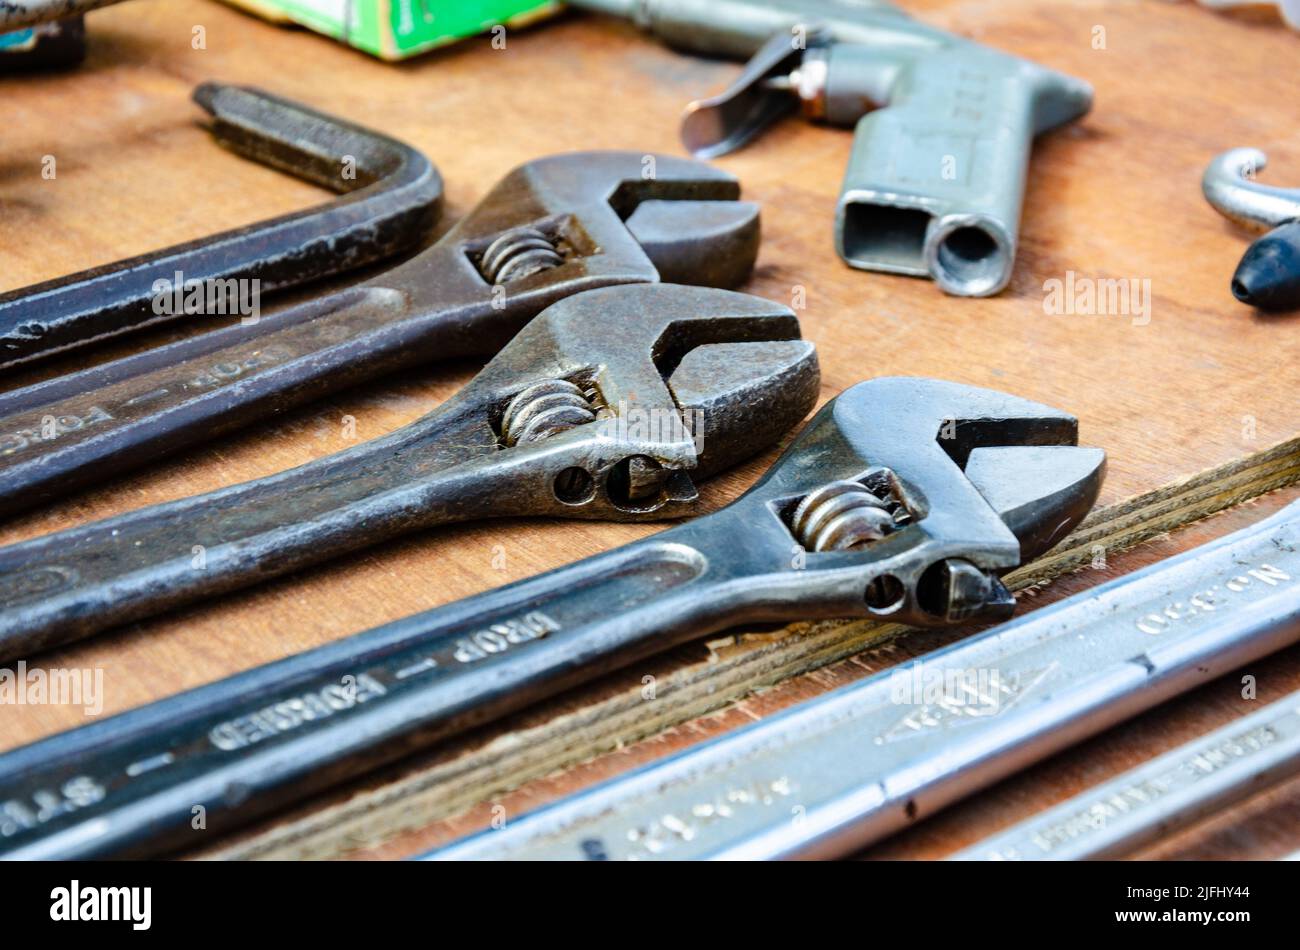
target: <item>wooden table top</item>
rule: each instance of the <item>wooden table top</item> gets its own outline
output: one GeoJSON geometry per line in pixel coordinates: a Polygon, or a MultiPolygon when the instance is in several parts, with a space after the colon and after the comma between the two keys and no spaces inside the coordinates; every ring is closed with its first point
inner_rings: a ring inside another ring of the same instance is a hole
{"type": "MultiPolygon", "coordinates": [[[[1035,150],[1015,272],[1007,292],[985,301],[948,298],[927,281],[849,270],[834,255],[830,221],[853,136],[845,131],[786,120],[750,147],[719,160],[763,207],[764,242],[748,292],[785,302],[804,294],[803,334],[820,348],[823,400],[872,375],[928,375],[999,389],[1069,410],[1080,418],[1081,441],[1109,451],[1109,474],[1092,534],[1110,547],[1112,575],[1248,522],[1296,493],[1289,488],[1166,537],[1183,524],[1300,479],[1300,317],[1260,317],[1232,300],[1227,283],[1249,239],[1205,205],[1198,182],[1208,160],[1229,146],[1258,145],[1271,154],[1267,182],[1300,186],[1300,139],[1295,120],[1300,36],[1258,16],[1220,16],[1190,3],[1133,3],[1128,0],[906,0],[905,9],[928,21],[1087,79],[1096,87],[1096,108],[1078,124],[1044,137],[1035,150]],[[1149,313],[1084,315],[1047,313],[1049,280],[1127,279],[1149,288],[1149,313]]],[[[676,132],[682,104],[734,77],[737,65],[679,55],[615,21],[573,15],[509,35],[505,50],[479,38],[403,64],[384,64],[309,32],[278,27],[207,0],[137,0],[89,16],[90,58],[76,72],[3,79],[0,155],[0,290],[7,290],[319,203],[323,192],[214,147],[188,94],[205,79],[252,85],[387,132],[425,151],[448,183],[444,231],[513,166],[546,153],[607,147],[683,154],[676,132]],[[57,176],[41,176],[47,155],[57,158],[57,176]],[[206,48],[191,44],[201,25],[206,48]]],[[[882,634],[868,624],[816,624],[692,645],[535,709],[225,841],[195,840],[196,850],[242,856],[399,856],[483,824],[493,803],[524,808],[908,656],[937,635],[912,635],[866,650],[882,634]],[[648,668],[683,687],[650,715],[625,701],[648,668]]],[[[649,535],[655,526],[509,520],[423,533],[49,654],[43,664],[104,669],[109,714],[649,535]]],[[[347,417],[363,440],[419,418],[473,376],[475,364],[423,367],[346,391],[0,525],[1,544],[266,475],[348,447],[347,417]]],[[[875,849],[878,856],[938,856],[1239,714],[1229,683],[1123,726],[875,849]]],[[[82,723],[78,708],[40,706],[0,709],[0,750],[82,723]]],[[[1216,831],[1162,855],[1206,854],[1268,855],[1270,835],[1216,831]]],[[[706,502],[717,507],[742,492],[775,457],[775,449],[704,486],[706,502]]],[[[1270,659],[1261,702],[1300,686],[1300,652],[1270,659]]],[[[5,390],[82,364],[67,360],[7,376],[5,390]]],[[[1096,583],[1096,571],[1063,576],[1038,602],[1096,583]]],[[[1039,571],[1060,575],[1085,562],[1076,550],[1039,571]]],[[[172,337],[167,333],[105,350],[98,360],[172,337]]],[[[1300,794],[1272,809],[1295,820],[1300,794]]]]}

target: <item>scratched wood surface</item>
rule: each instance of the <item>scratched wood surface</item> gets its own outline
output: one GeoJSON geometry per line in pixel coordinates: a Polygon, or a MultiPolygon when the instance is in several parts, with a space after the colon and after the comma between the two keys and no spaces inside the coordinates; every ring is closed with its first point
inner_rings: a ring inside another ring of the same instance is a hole
{"type": "MultiPolygon", "coordinates": [[[[804,288],[803,332],[821,348],[824,398],[881,373],[934,375],[1008,391],[1072,410],[1080,417],[1082,439],[1111,453],[1104,503],[1113,505],[1208,470],[1250,467],[1273,447],[1270,477],[1243,481],[1241,497],[1290,479],[1297,456],[1298,317],[1258,318],[1232,301],[1226,286],[1247,239],[1203,204],[1198,182],[1206,161],[1223,148],[1254,143],[1271,153],[1270,182],[1300,185],[1300,139],[1293,117],[1300,37],[1259,17],[1219,17],[1192,4],[1093,0],[913,0],[903,6],[934,23],[1088,78],[1097,88],[1097,107],[1081,124],[1045,138],[1036,149],[1016,271],[1009,291],[994,300],[954,300],[924,281],[851,271],[834,258],[829,219],[852,138],[846,132],[787,121],[747,150],[720,160],[764,208],[765,240],[750,292],[785,301],[804,288]],[[1076,276],[1150,281],[1150,315],[1056,315],[1044,311],[1045,281],[1076,276]]],[[[325,194],[213,147],[187,97],[194,84],[210,79],[256,85],[388,132],[424,149],[447,180],[447,223],[465,213],[509,168],[543,153],[592,147],[681,153],[675,130],[682,103],[734,76],[735,65],[676,55],[620,23],[573,16],[510,36],[504,51],[478,40],[399,66],[381,64],[313,34],[277,28],[213,2],[137,0],[90,16],[91,54],[83,69],[65,75],[4,79],[0,105],[0,289],[8,289],[314,204],[325,194]],[[41,176],[52,155],[58,174],[41,176]]],[[[424,534],[48,655],[43,664],[103,669],[108,714],[633,540],[654,529],[647,526],[512,521],[424,534]]],[[[1,544],[273,473],[349,446],[344,417],[355,418],[357,438],[374,438],[424,414],[472,376],[475,366],[432,366],[359,387],[0,525],[1,544]]],[[[0,708],[0,748],[10,748],[85,720],[78,708],[46,706],[0,708]]],[[[405,854],[427,839],[381,828],[365,840],[338,840],[315,853],[405,854]]],[[[938,854],[973,837],[977,813],[953,811],[941,844],[901,837],[898,854],[938,854]]],[[[710,506],[740,493],[776,454],[771,452],[704,487],[710,506]]],[[[1025,776],[1035,806],[1058,799],[1071,784],[1049,771],[1025,776]]],[[[486,803],[512,780],[478,774],[467,795],[486,803]]],[[[1115,740],[1135,762],[1150,746],[1140,731],[1115,740]]],[[[799,697],[833,684],[824,670],[795,681],[799,697]]],[[[554,780],[562,790],[595,778],[587,767],[554,780]]],[[[70,366],[7,375],[5,389],[70,366]]],[[[1279,676],[1300,688],[1300,672],[1282,661],[1279,676]]],[[[1080,763],[1101,763],[1104,750],[1089,745],[1080,763]]],[[[572,763],[602,750],[575,748],[564,761],[572,763]]],[[[1132,558],[1165,552],[1157,543],[1132,558]]],[[[1189,504],[1188,520],[1208,509],[1189,504]]]]}

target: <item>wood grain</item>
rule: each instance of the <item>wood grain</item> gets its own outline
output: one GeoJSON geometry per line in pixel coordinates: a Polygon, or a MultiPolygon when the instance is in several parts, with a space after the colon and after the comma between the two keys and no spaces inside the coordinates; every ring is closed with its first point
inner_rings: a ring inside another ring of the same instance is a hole
{"type": "MultiPolygon", "coordinates": [[[[1300,138],[1293,117],[1300,37],[1259,18],[1219,17],[1193,4],[1090,0],[913,0],[903,6],[930,21],[1089,79],[1097,88],[1097,107],[1081,124],[1045,138],[1036,149],[1016,271],[1009,291],[993,300],[955,300],[925,281],[851,271],[834,257],[829,222],[852,137],[843,131],[786,121],[750,148],[720,161],[764,207],[765,242],[749,291],[785,302],[805,292],[804,334],[820,346],[825,399],[873,374],[932,375],[1001,389],[1068,409],[1080,416],[1082,441],[1108,449],[1111,469],[1102,502],[1118,513],[1132,497],[1178,496],[1185,504],[1129,512],[1130,527],[1168,527],[1296,477],[1297,317],[1259,318],[1232,301],[1226,285],[1248,239],[1207,208],[1198,189],[1203,165],[1222,148],[1253,143],[1271,153],[1267,181],[1300,185],[1300,138]],[[1044,281],[1080,276],[1151,281],[1151,318],[1044,313],[1044,281]],[[1220,497],[1206,484],[1196,500],[1178,494],[1186,480],[1206,471],[1238,473],[1237,486],[1220,497]]],[[[504,51],[477,40],[401,65],[384,65],[313,34],[274,27],[213,2],[138,0],[90,16],[91,54],[83,69],[65,75],[6,79],[0,109],[6,133],[0,148],[0,288],[8,289],[313,204],[328,197],[314,188],[234,157],[211,144],[187,95],[207,79],[255,85],[394,134],[429,153],[448,181],[448,223],[464,213],[511,167],[543,153],[595,147],[682,154],[675,130],[682,103],[734,76],[736,66],[677,55],[616,22],[574,16],[511,35],[504,51]],[[58,161],[53,181],[40,175],[47,154],[58,161]]],[[[642,537],[653,526],[505,521],[419,535],[52,654],[43,663],[104,669],[108,714],[642,537]]],[[[474,365],[430,366],[342,393],[0,526],[0,544],[272,473],[346,447],[343,417],[354,416],[359,439],[379,436],[426,413],[473,375],[474,365]]],[[[77,708],[0,708],[0,749],[15,746],[84,721],[77,708]]],[[[704,487],[710,506],[735,497],[776,455],[773,451],[704,487]]],[[[591,700],[587,693],[528,713],[507,726],[541,725],[591,700]]],[[[489,771],[460,783],[468,804],[486,801],[506,786],[489,771]]],[[[803,668],[838,661],[865,641],[836,635],[803,668]]],[[[328,835],[304,853],[340,854],[352,849],[346,839],[328,835]]],[[[778,679],[800,669],[784,654],[754,676],[778,679]]],[[[367,837],[365,853],[395,854],[420,843],[397,836],[391,849],[367,837]]],[[[68,367],[66,363],[5,378],[6,389],[68,367]]],[[[1043,774],[1039,802],[1063,797],[1061,780],[1043,774]]],[[[558,759],[570,764],[600,750],[573,747],[558,759]]],[[[811,673],[799,690],[830,684],[831,674],[811,673]]],[[[699,647],[663,662],[699,663],[699,647]]],[[[951,824],[942,849],[962,844],[951,824]]],[[[630,736],[657,724],[629,722],[630,736]]]]}

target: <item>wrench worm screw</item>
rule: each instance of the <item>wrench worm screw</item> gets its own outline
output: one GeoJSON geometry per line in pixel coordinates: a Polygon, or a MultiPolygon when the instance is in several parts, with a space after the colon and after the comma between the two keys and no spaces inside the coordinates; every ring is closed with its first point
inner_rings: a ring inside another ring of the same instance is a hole
{"type": "Polygon", "coordinates": [[[553,379],[534,384],[521,392],[510,402],[503,416],[501,426],[502,438],[507,447],[531,443],[572,428],[592,422],[596,419],[596,407],[586,393],[574,383],[563,379],[553,379]]]}
{"type": "Polygon", "coordinates": [[[564,258],[552,240],[539,229],[532,227],[523,227],[505,233],[498,238],[484,251],[480,265],[481,273],[490,284],[502,284],[521,279],[563,264],[564,258]]]}
{"type": "Polygon", "coordinates": [[[887,508],[886,502],[859,482],[835,481],[807,495],[797,507],[791,519],[791,525],[796,537],[807,550],[818,552],[847,550],[868,542],[882,539],[894,526],[894,520],[887,508]]]}

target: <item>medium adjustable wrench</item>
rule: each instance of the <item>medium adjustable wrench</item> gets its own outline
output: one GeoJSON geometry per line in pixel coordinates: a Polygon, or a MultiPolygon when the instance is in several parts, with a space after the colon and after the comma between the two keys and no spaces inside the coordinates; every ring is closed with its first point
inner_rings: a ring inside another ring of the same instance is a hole
{"type": "MultiPolygon", "coordinates": [[[[1300,501],[1255,525],[923,657],[907,668],[883,672],[710,742],[435,853],[442,858],[543,858],[733,859],[833,857],[850,853],[1018,770],[1300,637],[1300,507],[1300,501]]],[[[1048,835],[1068,853],[1069,821],[1048,835]]]]}
{"type": "Polygon", "coordinates": [[[280,290],[378,261],[417,245],[437,221],[442,208],[443,184],[439,172],[424,155],[400,141],[255,89],[206,82],[194,89],[193,99],[213,117],[213,137],[237,153],[346,196],[323,205],[85,271],[0,294],[0,367],[31,361],[186,317],[185,308],[161,308],[160,285],[180,294],[185,287],[213,288],[225,295],[235,281],[257,281],[258,293],[280,290]]]}
{"type": "Polygon", "coordinates": [[[679,517],[693,512],[697,496],[690,478],[707,476],[769,446],[805,417],[816,401],[819,377],[814,346],[799,339],[798,319],[784,306],[731,291],[649,284],[595,290],[560,301],[528,325],[468,385],[433,412],[386,436],[273,476],[130,513],[0,549],[0,658],[18,657],[213,594],[258,582],[413,530],[476,518],[536,515],[624,520],[679,517]]]}
{"type": "Polygon", "coordinates": [[[719,286],[738,286],[751,271],[760,238],[757,206],[736,201],[740,187],[734,177],[694,161],[628,152],[588,152],[531,161],[512,172],[436,245],[373,280],[262,317],[256,324],[233,326],[0,396],[0,513],[12,513],[265,416],[389,371],[430,360],[495,353],[532,317],[559,299],[597,287],[658,281],[719,286]]]}
{"type": "Polygon", "coordinates": [[[755,487],[723,510],[596,557],[376,629],[0,756],[0,848],[7,856],[35,858],[149,853],[191,845],[190,818],[196,805],[205,809],[208,830],[225,828],[428,744],[695,637],[738,623],[840,617],[882,617],[930,626],[1005,616],[1015,603],[996,576],[1054,545],[1087,512],[1101,483],[1103,454],[1075,447],[1076,420],[1054,409],[986,390],[926,379],[886,378],[852,387],[823,409],[755,487]]]}

